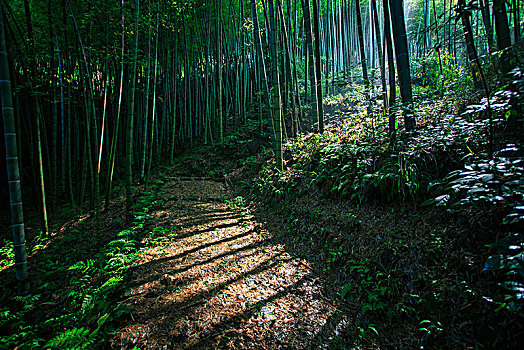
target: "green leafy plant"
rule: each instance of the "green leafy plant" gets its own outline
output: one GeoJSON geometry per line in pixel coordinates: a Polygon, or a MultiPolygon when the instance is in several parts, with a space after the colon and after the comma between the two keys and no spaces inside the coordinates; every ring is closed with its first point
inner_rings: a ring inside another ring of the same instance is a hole
{"type": "Polygon", "coordinates": [[[140,246],[139,239],[144,236],[143,220],[115,235],[114,239],[105,245],[101,251],[84,260],[76,260],[71,254],[64,255],[78,237],[86,234],[81,228],[73,230],[62,238],[46,253],[48,257],[33,275],[34,284],[33,289],[45,295],[46,299],[37,294],[26,297],[11,297],[12,302],[6,303],[7,296],[1,296],[2,305],[8,305],[0,308],[0,348],[13,348],[17,347],[31,349],[51,348],[56,349],[86,349],[101,348],[111,332],[115,321],[130,311],[114,302],[123,289],[124,275],[130,265],[136,258],[140,246]],[[47,307],[53,307],[56,302],[47,300],[52,292],[61,298],[60,310],[56,310],[51,316],[45,311],[47,307]],[[69,287],[65,290],[56,290],[59,285],[55,280],[65,278],[69,287]],[[34,324],[29,321],[35,318],[41,319],[39,323],[34,324]]]}
{"type": "Polygon", "coordinates": [[[90,336],[90,330],[83,327],[79,328],[75,328],[69,329],[53,338],[45,344],[45,347],[50,347],[56,349],[91,349],[94,343],[90,336]]]}
{"type": "Polygon", "coordinates": [[[230,200],[226,200],[226,204],[227,204],[230,206],[238,208],[244,208],[247,206],[247,202],[242,196],[238,196],[230,200]]]}
{"type": "Polygon", "coordinates": [[[504,238],[490,245],[490,247],[495,249],[498,254],[490,256],[486,262],[484,269],[488,271],[499,271],[504,274],[505,280],[499,283],[504,292],[492,297],[487,297],[486,299],[497,304],[499,309],[506,309],[514,313],[519,313],[523,311],[524,307],[524,234],[520,232],[510,234],[504,238]]]}
{"type": "Polygon", "coordinates": [[[390,156],[389,160],[385,161],[381,169],[374,173],[365,175],[364,178],[368,180],[369,184],[379,190],[380,193],[384,193],[389,201],[396,198],[416,200],[418,192],[420,188],[420,176],[417,164],[411,161],[405,153],[401,152],[390,156]]]}
{"type": "Polygon", "coordinates": [[[13,243],[9,241],[4,239],[3,242],[0,247],[0,269],[2,269],[13,265],[14,258],[13,243]]]}
{"type": "Polygon", "coordinates": [[[453,211],[480,205],[502,208],[507,208],[508,212],[503,221],[507,228],[507,232],[504,238],[489,245],[495,252],[486,262],[485,271],[499,271],[504,277],[499,283],[502,288],[502,292],[485,298],[497,304],[499,309],[506,309],[511,312],[522,312],[524,305],[524,236],[519,232],[514,232],[524,221],[524,158],[519,155],[521,147],[515,144],[510,144],[495,153],[492,159],[480,156],[469,155],[463,169],[451,171],[442,182],[445,186],[445,193],[428,200],[423,204],[432,205],[448,206],[453,211]]]}

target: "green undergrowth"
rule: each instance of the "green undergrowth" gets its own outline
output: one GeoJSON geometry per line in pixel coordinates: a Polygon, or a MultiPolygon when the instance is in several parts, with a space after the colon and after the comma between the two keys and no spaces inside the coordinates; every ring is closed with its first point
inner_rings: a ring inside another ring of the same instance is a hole
{"type": "Polygon", "coordinates": [[[469,152],[463,159],[463,166],[459,169],[449,172],[443,180],[435,182],[441,189],[437,196],[429,199],[424,203],[447,207],[449,211],[463,211],[482,210],[486,213],[496,213],[494,218],[498,224],[502,224],[500,231],[494,238],[496,242],[489,242],[491,255],[486,261],[484,270],[492,272],[500,288],[496,293],[484,297],[499,309],[524,316],[524,166],[523,137],[524,117],[521,112],[524,105],[524,68],[515,68],[506,83],[493,93],[489,100],[483,98],[479,103],[468,107],[464,115],[474,118],[491,112],[493,116],[494,129],[504,129],[493,148],[491,157],[486,150],[479,152],[469,152]]]}
{"type": "MultiPolygon", "coordinates": [[[[259,132],[260,127],[256,121],[250,120],[226,135],[222,144],[212,143],[185,150],[174,162],[175,166],[165,164],[155,166],[155,178],[149,186],[143,186],[134,197],[135,202],[133,220],[128,224],[124,214],[110,214],[113,209],[102,215],[102,227],[97,232],[95,218],[83,216],[72,225],[63,229],[56,228],[55,232],[62,231],[50,237],[28,230],[29,273],[31,277],[31,295],[22,297],[16,295],[16,282],[14,277],[12,243],[7,240],[0,242],[0,288],[5,292],[0,297],[0,349],[90,349],[109,348],[108,340],[112,338],[120,321],[128,316],[129,310],[118,303],[127,287],[127,270],[145,249],[174,239],[176,228],[149,228],[148,222],[151,212],[169,198],[163,198],[162,187],[166,178],[174,176],[201,176],[222,180],[224,175],[236,168],[250,162],[251,156],[263,148],[259,132]]],[[[245,206],[242,196],[231,200],[231,206],[245,206]]]]}
{"type": "Polygon", "coordinates": [[[396,141],[390,142],[384,118],[342,114],[340,118],[333,120],[325,133],[303,135],[285,144],[283,172],[276,171],[270,152],[262,153],[237,181],[242,190],[253,198],[264,203],[282,218],[282,237],[313,264],[331,278],[340,298],[357,307],[361,316],[351,334],[375,343],[430,347],[466,347],[476,343],[488,347],[511,348],[517,344],[523,317],[524,285],[524,241],[521,233],[524,214],[522,141],[524,81],[520,71],[516,71],[512,82],[497,89],[490,98],[493,121],[493,157],[489,156],[490,126],[485,99],[475,106],[463,96],[452,95],[416,104],[414,110],[418,125],[416,133],[408,134],[399,129],[396,141]]]}
{"type": "Polygon", "coordinates": [[[263,150],[268,146],[269,138],[267,134],[267,125],[262,126],[264,131],[261,135],[259,121],[250,119],[232,130],[225,134],[222,144],[215,140],[213,142],[209,141],[207,145],[196,146],[186,150],[176,158],[173,164],[165,167],[165,172],[169,173],[173,172],[187,176],[198,177],[209,177],[215,180],[222,180],[224,176],[253,159],[254,156],[263,150]]]}
{"type": "Polygon", "coordinates": [[[271,161],[265,164],[252,184],[257,190],[261,198],[296,198],[305,193],[317,193],[326,198],[352,200],[359,204],[365,201],[377,200],[381,202],[401,201],[406,202],[417,202],[427,197],[431,189],[428,185],[436,179],[442,178],[448,171],[460,168],[466,155],[479,148],[486,142],[485,131],[486,121],[470,120],[462,116],[440,114],[435,117],[421,114],[420,120],[425,124],[416,135],[411,137],[403,133],[391,147],[385,127],[385,123],[361,116],[348,118],[331,127],[323,134],[307,134],[285,145],[285,169],[283,173],[276,172],[271,161]],[[297,192],[294,188],[300,185],[297,192]]]}
{"type": "MultiPolygon", "coordinates": [[[[127,270],[145,247],[157,244],[166,232],[148,231],[145,227],[150,211],[158,203],[157,192],[161,184],[155,183],[147,191],[138,194],[134,208],[134,219],[130,225],[120,218],[109,219],[112,226],[105,228],[111,232],[96,233],[94,218],[87,218],[54,237],[45,238],[43,243],[33,248],[29,261],[31,281],[31,294],[27,296],[16,296],[15,290],[14,272],[10,267],[1,272],[5,277],[0,286],[4,292],[0,297],[0,349],[94,349],[105,348],[115,331],[117,323],[128,314],[129,310],[118,302],[125,288],[127,270]]],[[[8,256],[1,263],[6,265],[8,256]]]]}

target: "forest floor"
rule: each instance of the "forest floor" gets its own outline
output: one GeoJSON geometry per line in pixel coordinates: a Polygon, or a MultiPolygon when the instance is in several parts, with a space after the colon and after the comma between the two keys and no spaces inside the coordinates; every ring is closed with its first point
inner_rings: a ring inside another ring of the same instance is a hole
{"type": "MultiPolygon", "coordinates": [[[[511,348],[519,339],[522,319],[494,309],[486,297],[495,291],[494,273],[483,270],[490,251],[485,244],[492,241],[500,213],[486,208],[460,213],[451,213],[444,208],[419,206],[401,201],[396,203],[364,202],[359,206],[348,200],[326,197],[304,179],[289,191],[299,196],[277,196],[265,201],[262,194],[252,195],[261,176],[263,164],[271,164],[271,154],[263,151],[255,129],[231,139],[223,145],[183,157],[175,167],[161,172],[155,191],[141,190],[155,200],[144,223],[145,231],[162,235],[159,243],[141,242],[146,248],[130,269],[122,303],[131,311],[112,340],[112,348],[131,349],[183,348],[274,349],[358,349],[441,347],[467,348],[473,344],[484,344],[489,347],[511,348]]],[[[296,183],[292,173],[294,153],[287,147],[287,170],[277,177],[287,179],[284,183],[296,183]]],[[[267,180],[263,185],[266,189],[276,185],[267,180]]],[[[335,128],[337,140],[346,137],[335,128]]]]}
{"type": "MultiPolygon", "coordinates": [[[[116,189],[110,209],[102,214],[99,222],[91,215],[62,210],[49,237],[41,237],[34,215],[29,215],[27,229],[32,295],[17,298],[7,230],[0,265],[0,333],[0,347],[19,349],[207,349],[305,349],[470,348],[513,348],[522,336],[522,317],[494,304],[491,296],[501,293],[497,283],[504,280],[503,272],[485,270],[486,262],[493,251],[488,245],[505,234],[500,223],[506,212],[495,207],[477,206],[464,211],[449,211],[446,207],[422,206],[415,200],[399,196],[402,188],[389,180],[398,178],[399,168],[387,168],[389,155],[381,152],[381,144],[370,149],[365,137],[375,137],[375,130],[357,117],[341,122],[352,106],[332,107],[331,124],[324,135],[305,134],[285,146],[285,171],[275,172],[267,136],[261,136],[256,124],[247,124],[225,139],[223,144],[193,149],[177,159],[174,165],[159,166],[147,183],[135,187],[133,220],[125,220],[123,188],[116,189]],[[372,167],[377,181],[360,187],[360,202],[341,191],[344,174],[360,176],[359,167],[372,167]],[[363,163],[354,162],[344,154],[356,154],[363,163]],[[360,147],[353,151],[351,142],[360,147]]],[[[438,146],[429,150],[446,172],[461,167],[461,150],[466,148],[463,135],[455,131],[466,128],[453,117],[434,117],[445,114],[425,107],[419,117],[421,128],[417,149],[408,156],[421,159],[416,151],[438,146]]]]}
{"type": "Polygon", "coordinates": [[[123,302],[131,308],[130,318],[116,334],[112,343],[114,348],[131,349],[136,345],[142,349],[181,348],[205,349],[224,348],[236,349],[303,348],[328,348],[339,342],[340,332],[351,320],[351,307],[340,299],[330,288],[326,288],[324,278],[312,268],[306,260],[295,255],[265,222],[242,202],[231,197],[223,181],[184,178],[166,181],[161,190],[167,200],[157,207],[146,225],[149,231],[167,231],[164,242],[143,251],[130,270],[130,281],[123,302]]]}

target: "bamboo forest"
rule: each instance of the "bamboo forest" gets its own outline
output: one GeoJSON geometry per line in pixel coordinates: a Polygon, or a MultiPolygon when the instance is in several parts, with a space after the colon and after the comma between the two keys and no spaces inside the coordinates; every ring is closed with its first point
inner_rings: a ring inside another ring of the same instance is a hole
{"type": "Polygon", "coordinates": [[[524,8],[517,0],[0,0],[0,98],[1,102],[0,191],[0,349],[514,349],[524,342],[524,8]]]}

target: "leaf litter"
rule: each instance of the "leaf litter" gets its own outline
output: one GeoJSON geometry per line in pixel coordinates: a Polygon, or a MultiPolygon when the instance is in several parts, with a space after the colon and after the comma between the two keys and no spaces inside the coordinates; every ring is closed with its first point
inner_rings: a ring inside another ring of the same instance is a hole
{"type": "Polygon", "coordinates": [[[351,320],[347,312],[340,311],[348,306],[325,287],[319,275],[309,267],[308,262],[290,254],[263,222],[258,221],[247,207],[236,207],[227,203],[229,194],[224,183],[205,179],[166,181],[160,192],[167,199],[156,207],[146,225],[149,230],[171,229],[169,239],[143,251],[130,269],[128,286],[120,303],[127,305],[131,311],[129,317],[121,324],[112,341],[113,348],[130,349],[137,347],[141,349],[213,349],[219,347],[235,349],[258,348],[328,348],[338,341],[334,337],[337,328],[344,329],[351,320]]]}

